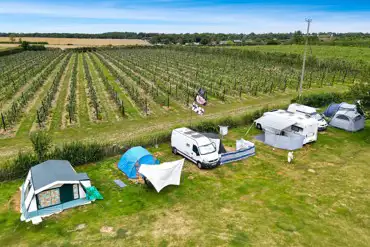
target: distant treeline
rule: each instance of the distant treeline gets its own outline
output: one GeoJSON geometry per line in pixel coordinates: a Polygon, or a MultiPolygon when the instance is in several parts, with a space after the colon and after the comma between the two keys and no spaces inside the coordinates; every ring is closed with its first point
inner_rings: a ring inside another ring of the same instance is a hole
{"type": "MultiPolygon", "coordinates": [[[[110,32],[98,34],[70,33],[0,33],[0,37],[38,37],[61,38],[89,38],[112,39],[141,39],[146,40],[154,44],[189,44],[212,45],[264,45],[287,44],[304,44],[304,34],[299,31],[288,33],[271,33],[257,34],[253,33],[245,34],[242,33],[238,34],[232,33],[228,34],[224,33],[193,33],[173,34],[133,32],[110,32]]],[[[318,45],[333,45],[356,46],[370,46],[370,33],[310,33],[310,43],[318,45]]]]}

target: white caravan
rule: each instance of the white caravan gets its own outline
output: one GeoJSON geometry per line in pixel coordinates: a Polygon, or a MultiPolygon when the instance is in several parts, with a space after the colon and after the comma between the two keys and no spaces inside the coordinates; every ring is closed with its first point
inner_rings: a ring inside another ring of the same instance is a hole
{"type": "Polygon", "coordinates": [[[318,121],[318,130],[325,130],[328,126],[328,124],[324,118],[321,114],[317,112],[315,108],[299,104],[295,103],[291,104],[290,104],[287,110],[287,111],[304,115],[306,115],[310,116],[318,121]]]}
{"type": "MultiPolygon", "coordinates": [[[[316,141],[318,133],[318,121],[308,116],[297,113],[294,113],[283,110],[275,110],[277,111],[267,112],[262,115],[265,116],[276,116],[277,120],[285,118],[289,122],[293,124],[283,130],[283,135],[289,136],[289,133],[298,134],[304,136],[303,144],[316,141]]],[[[256,127],[262,130],[262,129],[274,127],[274,122],[270,121],[269,126],[263,126],[263,116],[255,121],[256,127]]]]}
{"type": "Polygon", "coordinates": [[[212,140],[205,136],[188,128],[183,127],[183,128],[174,129],[172,132],[171,139],[172,152],[175,154],[179,154],[196,164],[197,164],[198,168],[211,168],[217,166],[219,163],[220,159],[216,145],[212,140]]]}

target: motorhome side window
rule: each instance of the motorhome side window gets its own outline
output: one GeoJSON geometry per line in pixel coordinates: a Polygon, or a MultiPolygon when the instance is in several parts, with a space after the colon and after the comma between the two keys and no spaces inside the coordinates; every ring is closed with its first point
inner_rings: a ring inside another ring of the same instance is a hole
{"type": "Polygon", "coordinates": [[[291,127],[292,130],[298,132],[302,132],[303,130],[303,128],[293,125],[291,127]]]}
{"type": "Polygon", "coordinates": [[[193,152],[197,155],[199,155],[199,152],[197,146],[193,145],[193,152]]]}

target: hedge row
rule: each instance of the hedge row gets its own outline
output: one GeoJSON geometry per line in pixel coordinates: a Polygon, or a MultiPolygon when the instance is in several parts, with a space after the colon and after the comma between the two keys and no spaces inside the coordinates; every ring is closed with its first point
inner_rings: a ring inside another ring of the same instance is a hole
{"type": "Polygon", "coordinates": [[[3,56],[5,56],[18,53],[25,51],[22,48],[18,47],[14,48],[11,48],[3,50],[0,51],[0,57],[3,56]]]}
{"type": "Polygon", "coordinates": [[[292,103],[297,103],[313,107],[321,107],[326,106],[334,102],[339,103],[343,102],[346,99],[348,99],[348,94],[347,92],[345,93],[327,93],[313,94],[300,97],[302,98],[297,97],[291,100],[292,103]]]}
{"type": "MultiPolygon", "coordinates": [[[[122,154],[130,148],[136,146],[142,146],[147,147],[170,141],[171,129],[153,134],[137,137],[119,144],[105,143],[88,143],[78,142],[66,143],[59,146],[55,146],[49,153],[45,159],[60,159],[70,161],[73,166],[76,166],[102,160],[105,158],[122,154]]],[[[213,132],[218,133],[219,125],[225,125],[231,128],[249,125],[257,118],[261,116],[265,112],[269,110],[279,108],[277,105],[272,108],[266,107],[256,111],[233,117],[228,117],[200,122],[191,126],[191,128],[198,131],[213,132]]],[[[0,181],[4,181],[22,178],[26,176],[29,168],[43,161],[39,161],[35,153],[31,152],[25,153],[20,152],[16,158],[8,161],[0,167],[0,181]]],[[[286,105],[279,107],[286,108],[286,105]]]]}

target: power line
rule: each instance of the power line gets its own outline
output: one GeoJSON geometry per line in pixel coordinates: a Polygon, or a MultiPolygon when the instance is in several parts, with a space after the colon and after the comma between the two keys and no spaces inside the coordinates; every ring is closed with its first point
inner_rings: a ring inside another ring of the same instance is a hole
{"type": "Polygon", "coordinates": [[[300,84],[299,89],[299,97],[303,96],[302,95],[302,88],[304,79],[305,67],[306,61],[307,45],[308,45],[309,33],[310,25],[312,21],[312,19],[308,19],[304,20],[307,22],[307,31],[305,45],[304,49],[304,53],[302,69],[300,84]]]}

